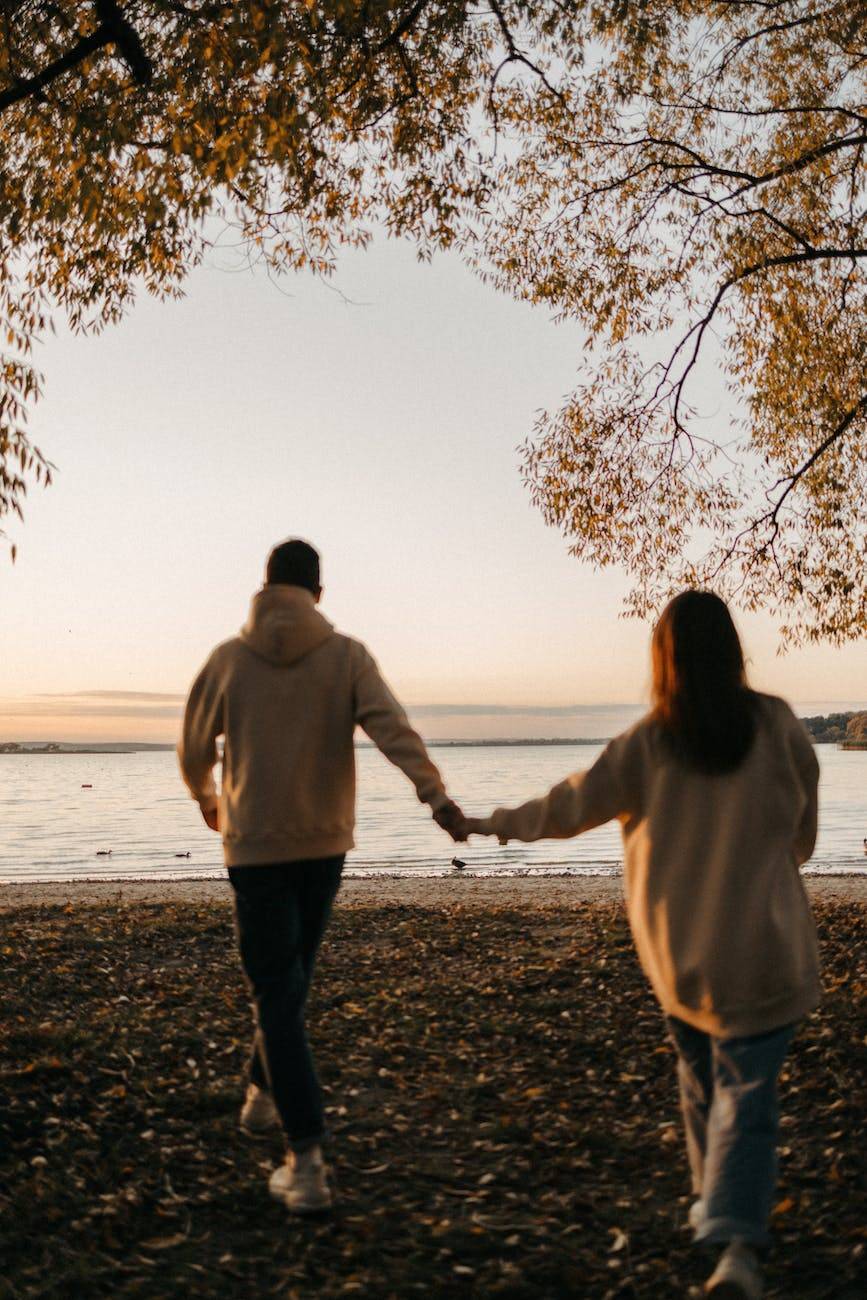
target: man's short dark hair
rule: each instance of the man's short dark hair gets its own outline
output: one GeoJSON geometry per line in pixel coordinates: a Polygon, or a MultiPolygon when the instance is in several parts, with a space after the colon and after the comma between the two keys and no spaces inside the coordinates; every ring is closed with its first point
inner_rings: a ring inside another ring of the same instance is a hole
{"type": "Polygon", "coordinates": [[[266,570],[266,583],[271,584],[281,584],[298,586],[317,594],[320,589],[320,554],[308,543],[300,539],[290,539],[275,546],[268,558],[266,570]]]}

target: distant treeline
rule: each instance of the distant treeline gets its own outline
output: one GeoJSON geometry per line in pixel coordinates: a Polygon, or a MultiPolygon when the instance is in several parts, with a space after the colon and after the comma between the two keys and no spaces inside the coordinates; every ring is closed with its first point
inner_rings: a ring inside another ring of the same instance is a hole
{"type": "Polygon", "coordinates": [[[839,743],[858,748],[867,747],[867,711],[835,713],[828,715],[803,718],[802,721],[815,743],[839,743]]]}
{"type": "Polygon", "coordinates": [[[426,742],[428,748],[495,747],[518,747],[604,745],[610,739],[602,736],[594,738],[509,738],[434,740],[426,742]]]}
{"type": "Polygon", "coordinates": [[[28,746],[18,742],[0,742],[0,754],[52,754],[62,752],[60,745],[56,742],[49,742],[42,745],[28,746]]]}
{"type": "MultiPolygon", "coordinates": [[[[848,748],[867,749],[867,710],[836,713],[822,716],[806,717],[801,720],[815,743],[836,743],[848,748]]],[[[175,745],[138,742],[95,743],[85,748],[68,742],[0,742],[0,754],[61,754],[65,755],[125,753],[147,751],[174,751],[175,745]]],[[[604,745],[607,737],[540,738],[509,738],[434,740],[428,742],[428,748],[567,746],[604,745]]],[[[371,741],[361,741],[358,748],[373,748],[371,741]]]]}
{"type": "Polygon", "coordinates": [[[159,744],[144,742],[116,742],[94,743],[84,746],[71,742],[9,742],[0,742],[0,755],[10,754],[17,755],[60,755],[107,754],[161,751],[171,751],[176,748],[174,744],[159,744]]]}
{"type": "Polygon", "coordinates": [[[15,742],[0,742],[0,755],[20,755],[24,756],[37,755],[65,755],[88,754],[107,752],[116,752],[111,750],[78,748],[72,745],[67,745],[57,742],[50,742],[43,744],[30,744],[15,742]]]}

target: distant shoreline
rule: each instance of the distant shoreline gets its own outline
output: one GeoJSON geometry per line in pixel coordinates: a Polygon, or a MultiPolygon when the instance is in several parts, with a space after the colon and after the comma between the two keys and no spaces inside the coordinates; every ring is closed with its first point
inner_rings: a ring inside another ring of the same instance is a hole
{"type": "MultiPolygon", "coordinates": [[[[173,752],[177,746],[173,743],[129,742],[94,742],[88,745],[79,745],[73,742],[43,741],[0,741],[0,757],[11,756],[113,755],[146,752],[173,752]]],[[[847,711],[800,718],[814,744],[834,744],[844,750],[867,750],[867,711],[847,711]]],[[[568,747],[606,745],[612,738],[607,736],[585,737],[470,738],[432,739],[425,742],[428,749],[550,747],[568,747]]],[[[356,746],[361,749],[375,748],[371,741],[363,741],[356,746]]]]}
{"type": "MultiPolygon", "coordinates": [[[[611,737],[574,737],[570,738],[502,738],[480,739],[438,740],[424,741],[427,749],[553,747],[577,747],[602,746],[610,743],[611,737]]],[[[57,758],[75,756],[117,756],[153,752],[175,752],[176,744],[129,744],[108,748],[94,747],[90,748],[64,747],[55,749],[33,748],[5,748],[0,743],[0,758],[11,757],[46,757],[57,758]]],[[[854,741],[843,742],[822,737],[809,736],[814,745],[828,744],[842,750],[853,751],[867,751],[867,741],[854,741]]],[[[365,741],[356,745],[357,749],[368,750],[377,748],[372,742],[365,741]]]]}
{"type": "MultiPolygon", "coordinates": [[[[144,752],[136,749],[128,749],[122,750],[116,749],[102,750],[82,748],[46,749],[37,748],[31,749],[22,748],[16,749],[5,749],[0,746],[0,757],[63,757],[85,755],[100,756],[144,752]]],[[[173,745],[159,748],[172,749],[173,745]]]]}
{"type": "MultiPolygon", "coordinates": [[[[59,757],[82,755],[104,756],[146,752],[175,752],[175,744],[141,744],[129,743],[108,747],[76,747],[64,745],[55,748],[31,747],[4,748],[4,744],[0,742],[0,757],[30,757],[34,756],[59,757]]],[[[607,744],[611,737],[584,737],[580,738],[512,738],[436,740],[425,741],[427,749],[450,748],[466,748],[568,746],[590,746],[607,744]]],[[[360,749],[374,749],[373,743],[365,741],[356,746],[360,749]]]]}
{"type": "Polygon", "coordinates": [[[57,757],[76,755],[93,755],[122,754],[146,752],[167,752],[175,750],[176,744],[167,743],[135,742],[95,742],[89,745],[79,745],[72,742],[13,742],[0,742],[0,757],[40,756],[57,757]]]}
{"type": "MultiPolygon", "coordinates": [[[[612,737],[586,737],[582,738],[523,738],[511,739],[503,738],[452,740],[435,740],[426,742],[427,748],[501,747],[544,746],[572,746],[603,745],[608,743],[612,737]]],[[[359,748],[373,748],[372,744],[364,743],[359,748]]]]}

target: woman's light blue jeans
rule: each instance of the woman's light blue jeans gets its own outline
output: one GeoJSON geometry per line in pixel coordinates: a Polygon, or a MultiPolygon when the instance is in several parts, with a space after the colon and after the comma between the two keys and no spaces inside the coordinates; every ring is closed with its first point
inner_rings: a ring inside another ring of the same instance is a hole
{"type": "Polygon", "coordinates": [[[703,1215],[695,1233],[695,1241],[709,1244],[726,1243],[737,1237],[758,1247],[766,1243],[777,1172],[777,1141],[779,1122],[777,1087],[779,1073],[797,1026],[792,1024],[758,1036],[717,1039],[670,1016],[667,1022],[678,1053],[678,1077],[693,1190],[703,1207],[703,1215]]]}

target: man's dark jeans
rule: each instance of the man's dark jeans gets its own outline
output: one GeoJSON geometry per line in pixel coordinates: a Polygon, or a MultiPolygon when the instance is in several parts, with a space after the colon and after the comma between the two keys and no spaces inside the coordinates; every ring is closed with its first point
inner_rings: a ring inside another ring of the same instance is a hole
{"type": "Polygon", "coordinates": [[[250,1081],[272,1093],[291,1148],[300,1152],[323,1139],[324,1119],[320,1089],[305,1031],[304,1012],[316,956],[339,887],[345,855],[328,858],[229,868],[229,878],[234,891],[240,955],[254,995],[257,1023],[250,1066],[250,1081]]]}

